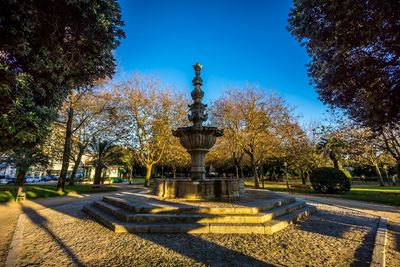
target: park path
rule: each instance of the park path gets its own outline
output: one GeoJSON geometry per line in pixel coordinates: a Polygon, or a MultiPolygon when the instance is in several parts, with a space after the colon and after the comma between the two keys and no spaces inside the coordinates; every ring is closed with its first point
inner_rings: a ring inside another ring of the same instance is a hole
{"type": "Polygon", "coordinates": [[[342,199],[334,197],[327,197],[310,195],[298,193],[279,192],[281,193],[288,194],[307,200],[319,202],[331,205],[339,206],[354,209],[369,214],[388,218],[392,222],[399,224],[400,222],[400,208],[398,207],[376,203],[368,202],[353,200],[342,199]]]}
{"type": "Polygon", "coordinates": [[[23,213],[23,208],[37,211],[49,208],[52,208],[72,203],[77,203],[82,204],[82,202],[89,202],[100,199],[106,195],[112,195],[124,190],[131,189],[132,185],[125,185],[123,184],[116,186],[120,188],[116,191],[100,193],[75,194],[67,196],[46,198],[30,200],[25,200],[21,202],[16,202],[0,203],[0,266],[5,265],[10,243],[11,243],[15,228],[19,215],[23,213]]]}

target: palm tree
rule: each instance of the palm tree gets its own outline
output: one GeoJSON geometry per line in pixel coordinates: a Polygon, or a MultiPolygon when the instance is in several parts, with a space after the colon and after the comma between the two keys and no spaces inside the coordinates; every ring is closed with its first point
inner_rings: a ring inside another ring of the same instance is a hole
{"type": "Polygon", "coordinates": [[[322,152],[324,156],[326,156],[331,160],[333,164],[335,169],[340,169],[340,165],[339,161],[341,157],[342,152],[347,146],[346,142],[341,138],[332,134],[332,135],[325,136],[321,138],[321,140],[317,145],[317,151],[322,152]]]}
{"type": "Polygon", "coordinates": [[[114,145],[112,141],[108,140],[102,140],[101,138],[97,138],[93,136],[88,148],[90,154],[92,158],[91,163],[95,166],[95,171],[94,184],[99,184],[103,182],[102,176],[103,170],[108,168],[111,165],[119,161],[123,153],[120,147],[116,145],[114,145]]]}

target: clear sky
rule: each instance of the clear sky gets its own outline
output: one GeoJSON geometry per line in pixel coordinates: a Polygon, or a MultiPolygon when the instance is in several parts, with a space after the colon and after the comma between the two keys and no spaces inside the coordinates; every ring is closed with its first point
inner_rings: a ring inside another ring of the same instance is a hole
{"type": "Polygon", "coordinates": [[[311,120],[320,120],[326,108],[318,99],[315,90],[309,83],[306,66],[309,60],[304,47],[301,47],[286,29],[288,13],[292,4],[292,0],[204,0],[200,1],[190,0],[120,0],[126,35],[116,53],[119,74],[137,71],[146,74],[157,74],[164,82],[181,89],[191,90],[191,81],[194,75],[192,65],[197,62],[203,64],[202,76],[204,81],[203,87],[207,99],[215,99],[229,86],[241,87],[246,83],[255,83],[268,90],[272,89],[285,97],[289,104],[296,107],[295,113],[304,117],[300,120],[305,123],[311,120]]]}

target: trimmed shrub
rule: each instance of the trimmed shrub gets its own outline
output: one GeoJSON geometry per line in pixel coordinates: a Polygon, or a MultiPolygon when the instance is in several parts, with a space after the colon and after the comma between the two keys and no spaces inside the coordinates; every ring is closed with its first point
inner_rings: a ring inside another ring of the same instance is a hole
{"type": "Polygon", "coordinates": [[[351,182],[349,178],[341,171],[335,168],[329,167],[324,167],[320,168],[313,169],[310,175],[310,181],[314,190],[317,192],[326,193],[337,193],[346,192],[350,191],[351,186],[351,182]]]}

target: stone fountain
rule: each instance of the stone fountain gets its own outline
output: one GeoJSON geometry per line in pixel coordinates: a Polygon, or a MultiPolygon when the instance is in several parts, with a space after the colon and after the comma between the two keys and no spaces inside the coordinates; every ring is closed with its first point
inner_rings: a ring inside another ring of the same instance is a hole
{"type": "Polygon", "coordinates": [[[187,127],[181,127],[173,131],[173,135],[179,138],[182,145],[191,156],[191,174],[190,178],[180,179],[156,179],[154,187],[154,193],[159,196],[167,198],[183,198],[197,200],[228,199],[237,198],[239,195],[238,179],[218,178],[206,178],[205,159],[206,155],[216,142],[217,138],[223,135],[223,130],[213,127],[203,126],[203,123],[209,118],[205,111],[207,106],[202,101],[204,94],[202,87],[202,79],[199,74],[203,66],[198,63],[193,66],[195,71],[195,77],[193,80],[194,89],[191,93],[193,104],[189,105],[190,111],[188,118],[194,125],[187,127]]]}

